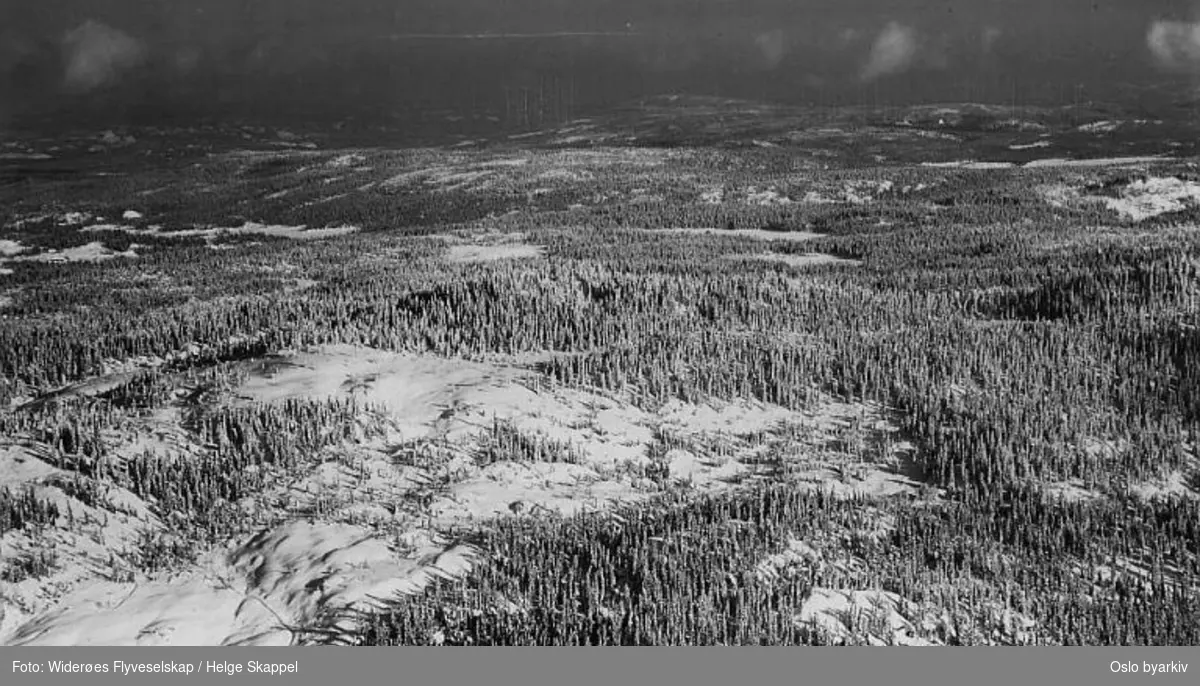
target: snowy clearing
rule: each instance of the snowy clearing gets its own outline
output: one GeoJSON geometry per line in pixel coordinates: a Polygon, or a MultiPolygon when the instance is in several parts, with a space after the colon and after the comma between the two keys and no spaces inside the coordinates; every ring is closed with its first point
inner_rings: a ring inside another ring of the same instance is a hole
{"type": "MultiPolygon", "coordinates": [[[[609,489],[598,482],[616,479],[630,493],[629,469],[647,464],[647,450],[660,428],[686,440],[690,447],[671,453],[670,471],[696,486],[717,486],[753,474],[765,454],[773,452],[790,462],[800,482],[811,484],[841,481],[833,490],[847,494],[854,492],[889,493],[919,488],[910,467],[912,446],[894,434],[897,430],[876,408],[827,400],[814,412],[804,413],[755,402],[711,402],[701,406],[672,401],[652,413],[623,399],[576,389],[545,386],[523,362],[471,362],[424,355],[405,355],[338,345],[286,358],[253,375],[238,392],[250,399],[275,402],[288,398],[354,397],[388,409],[397,441],[434,438],[456,445],[471,446],[495,420],[509,421],[516,428],[574,448],[582,458],[576,465],[505,466],[499,474],[483,471],[459,485],[471,494],[465,511],[474,516],[493,515],[515,500],[530,498],[530,480],[566,478],[577,486],[609,489]],[[885,445],[880,458],[887,464],[846,465],[842,435],[854,425],[864,439],[885,445]]],[[[464,464],[464,475],[475,472],[464,464]]]]}
{"type": "Polygon", "coordinates": [[[1113,132],[1122,126],[1124,122],[1120,121],[1103,120],[1078,126],[1077,130],[1081,132],[1100,134],[1113,132]]]}
{"type": "Polygon", "coordinates": [[[726,259],[745,260],[756,260],[782,263],[794,267],[803,267],[819,265],[841,264],[857,266],[863,264],[858,260],[846,259],[823,253],[790,254],[768,253],[761,253],[757,254],[747,254],[731,255],[726,259]]]}
{"type": "Polygon", "coordinates": [[[1116,196],[1086,194],[1083,187],[1061,183],[1044,185],[1038,189],[1038,194],[1052,206],[1065,208],[1083,203],[1099,203],[1128,220],[1138,222],[1168,213],[1185,210],[1200,203],[1200,183],[1175,177],[1149,177],[1134,180],[1118,188],[1116,196]]]}
{"type": "Polygon", "coordinates": [[[1158,155],[1160,156],[1138,156],[1083,159],[1047,158],[1030,161],[1022,166],[1030,168],[1073,167],[1087,167],[1124,166],[1175,161],[1174,157],[1158,155]]]}
{"type": "Polygon", "coordinates": [[[328,166],[335,168],[344,168],[357,166],[367,161],[366,156],[356,153],[348,153],[337,157],[327,162],[328,166]]]}
{"type": "Polygon", "coordinates": [[[913,604],[895,593],[878,590],[848,590],[821,588],[814,588],[796,619],[797,623],[822,630],[830,636],[849,642],[856,632],[868,631],[868,643],[872,645],[895,645],[930,646],[936,644],[918,637],[916,625],[908,618],[917,614],[913,604]],[[878,631],[872,632],[864,627],[877,627],[888,632],[882,635],[878,631]]]}
{"type": "Polygon", "coordinates": [[[726,236],[768,241],[804,241],[822,237],[822,234],[802,231],[773,231],[758,229],[729,229],[707,228],[672,228],[668,229],[639,229],[644,231],[674,234],[695,235],[709,235],[726,236]]]}
{"type": "Polygon", "coordinates": [[[959,161],[937,162],[923,162],[920,166],[932,168],[949,168],[979,170],[1008,169],[1016,167],[1014,163],[1006,162],[988,161],[960,160],[959,161]]]}
{"type": "Polygon", "coordinates": [[[1110,209],[1133,221],[1142,221],[1159,215],[1182,210],[1200,202],[1200,183],[1182,180],[1174,177],[1152,177],[1144,180],[1136,180],[1123,188],[1119,198],[1101,198],[1105,205],[1110,209]]]}
{"type": "Polygon", "coordinates": [[[62,600],[57,611],[26,622],[2,638],[5,645],[288,645],[298,640],[301,629],[313,623],[322,608],[364,608],[379,598],[418,591],[435,578],[461,574],[468,568],[475,551],[464,545],[448,546],[426,541],[410,554],[402,556],[366,528],[342,524],[318,524],[295,522],[267,530],[247,541],[210,554],[197,569],[176,577],[142,583],[92,582],[62,600]]]}
{"type": "Polygon", "coordinates": [[[236,235],[262,235],[283,237],[301,240],[316,240],[345,235],[358,231],[358,227],[345,226],[317,228],[309,228],[305,226],[266,225],[254,222],[247,222],[238,227],[209,229],[214,235],[224,233],[236,235]]]}
{"type": "Polygon", "coordinates": [[[358,227],[346,225],[317,228],[309,228],[305,226],[268,225],[249,221],[238,227],[215,227],[197,228],[168,231],[157,225],[141,228],[124,225],[103,224],[88,226],[81,230],[90,232],[101,231],[121,231],[137,235],[153,235],[167,237],[202,237],[209,240],[221,235],[260,235],[282,237],[297,240],[318,240],[347,235],[359,231],[358,227]]]}
{"type": "Polygon", "coordinates": [[[128,258],[134,258],[138,256],[135,250],[139,245],[131,245],[128,250],[120,252],[109,249],[102,242],[96,241],[85,245],[59,250],[53,249],[34,254],[23,254],[9,258],[13,261],[26,261],[50,263],[97,262],[121,257],[128,258]]]}
{"type": "Polygon", "coordinates": [[[54,157],[48,154],[42,153],[5,152],[0,154],[0,160],[25,161],[42,161],[54,159],[54,157]]]}
{"type": "Polygon", "coordinates": [[[1195,500],[1200,494],[1189,483],[1188,476],[1180,471],[1175,471],[1164,478],[1138,483],[1131,486],[1130,491],[1144,500],[1167,499],[1175,497],[1187,497],[1195,500]]]}
{"type": "Polygon", "coordinates": [[[546,250],[541,246],[522,243],[510,243],[506,244],[480,245],[464,244],[453,245],[448,248],[446,259],[453,263],[473,263],[503,260],[542,257],[546,250]]]}
{"type": "Polygon", "coordinates": [[[1011,150],[1022,150],[1042,148],[1050,147],[1052,145],[1050,141],[1044,140],[1041,140],[1026,144],[1014,144],[1007,146],[1011,150]]]}

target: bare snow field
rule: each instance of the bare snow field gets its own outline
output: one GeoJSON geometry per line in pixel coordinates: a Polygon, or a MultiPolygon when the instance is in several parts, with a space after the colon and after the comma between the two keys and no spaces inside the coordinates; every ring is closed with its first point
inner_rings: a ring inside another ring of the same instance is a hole
{"type": "Polygon", "coordinates": [[[514,259],[533,258],[544,256],[544,248],[535,245],[520,243],[505,244],[480,245],[460,244],[450,246],[447,253],[447,260],[453,263],[472,263],[514,259]]]}
{"type": "Polygon", "coordinates": [[[1168,213],[1181,211],[1200,204],[1200,183],[1175,177],[1146,176],[1118,186],[1115,195],[1097,195],[1085,193],[1083,188],[1062,183],[1043,186],[1040,190],[1042,197],[1052,205],[1063,207],[1079,203],[1090,203],[1101,204],[1129,221],[1140,222],[1168,213]]]}
{"type": "MultiPolygon", "coordinates": [[[[1011,162],[966,160],[943,162],[924,162],[921,166],[933,168],[956,168],[981,170],[996,169],[1009,169],[1018,167],[1033,168],[1094,168],[1132,166],[1153,163],[1175,162],[1176,158],[1164,155],[1154,156],[1140,156],[1072,159],[1051,157],[1035,159],[1020,165],[1011,162]]],[[[1022,146],[1009,146],[1012,151],[1050,146],[1050,142],[1040,141],[1035,143],[1022,146]]]]}
{"type": "Polygon", "coordinates": [[[1117,130],[1126,123],[1122,121],[1103,120],[1078,126],[1076,130],[1081,132],[1099,134],[1110,133],[1117,130]]]}
{"type": "MultiPolygon", "coordinates": [[[[36,252],[16,241],[4,239],[0,243],[0,266],[7,262],[32,262],[55,263],[96,262],[118,258],[136,258],[138,245],[134,244],[124,251],[113,251],[99,241],[60,250],[52,249],[36,252]]],[[[0,273],[11,273],[10,269],[0,273]]]]}
{"type": "Polygon", "coordinates": [[[545,247],[525,242],[525,233],[506,233],[488,230],[480,232],[474,231],[462,231],[455,233],[433,235],[446,244],[445,260],[453,264],[470,264],[544,257],[546,252],[545,247]]]}
{"type": "Polygon", "coordinates": [[[14,152],[4,152],[0,154],[0,160],[13,161],[41,161],[55,159],[52,155],[44,153],[14,152]]]}
{"type": "Polygon", "coordinates": [[[260,235],[275,236],[301,240],[317,240],[346,235],[358,231],[357,227],[349,226],[343,226],[312,228],[304,226],[292,226],[266,225],[249,221],[238,227],[207,229],[203,235],[207,236],[225,233],[236,235],[260,235]]]}
{"type": "Polygon", "coordinates": [[[1154,155],[1152,156],[1137,156],[1077,159],[1055,158],[1044,158],[1031,161],[1022,166],[1029,168],[1076,167],[1081,168],[1119,166],[1126,166],[1175,161],[1176,158],[1165,155],[1154,155]]]}
{"type": "Polygon", "coordinates": [[[933,168],[950,168],[980,170],[1003,169],[1010,169],[1016,167],[1015,163],[1007,162],[984,161],[964,160],[959,161],[939,162],[924,162],[921,166],[933,168]]]}
{"type": "Polygon", "coordinates": [[[414,593],[434,578],[462,574],[475,552],[467,546],[418,541],[408,557],[397,555],[391,544],[366,527],[343,524],[320,524],[298,521],[274,528],[207,556],[196,568],[175,576],[136,583],[90,580],[60,600],[57,611],[14,625],[5,621],[3,643],[7,645],[290,645],[305,638],[304,631],[326,607],[354,607],[399,593],[414,593]]]}
{"type": "Polygon", "coordinates": [[[892,191],[892,182],[877,182],[861,180],[845,182],[839,186],[831,186],[807,189],[797,200],[776,188],[761,188],[750,186],[735,193],[730,189],[717,188],[702,191],[699,196],[699,201],[706,204],[718,205],[734,198],[751,205],[770,206],[813,205],[825,205],[839,203],[861,205],[873,202],[880,193],[892,191]]]}
{"type": "Polygon", "coordinates": [[[1042,148],[1051,147],[1052,143],[1046,140],[1039,140],[1025,144],[1012,144],[1008,146],[1010,150],[1024,150],[1042,148]]]}
{"type": "Polygon", "coordinates": [[[85,245],[59,250],[49,250],[32,255],[23,255],[16,257],[13,261],[62,262],[93,262],[117,258],[118,257],[133,258],[137,257],[136,245],[131,246],[127,251],[119,252],[110,249],[100,242],[93,242],[85,245]]]}
{"type": "MultiPolygon", "coordinates": [[[[271,365],[269,373],[252,376],[238,392],[249,400],[277,402],[287,398],[320,398],[352,396],[387,409],[398,441],[434,438],[454,444],[469,443],[496,420],[511,421],[514,427],[576,448],[584,458],[579,464],[617,472],[646,464],[646,450],[657,428],[696,442],[692,450],[677,450],[670,456],[670,472],[676,478],[710,486],[721,479],[753,473],[742,461],[756,462],[766,448],[755,435],[802,428],[813,431],[814,440],[833,441],[840,430],[854,426],[867,444],[888,437],[887,459],[896,462],[877,473],[865,465],[861,479],[847,479],[848,493],[860,485],[865,492],[917,486],[907,475],[893,472],[893,467],[904,464],[912,447],[894,435],[896,429],[874,409],[827,400],[822,410],[808,415],[754,402],[693,405],[672,401],[651,413],[622,399],[569,389],[543,387],[528,366],[511,362],[469,362],[426,356],[412,356],[341,346],[304,354],[271,365]],[[729,459],[714,459],[709,452],[726,453],[729,459]]],[[[504,479],[485,478],[505,495],[475,493],[474,502],[486,505],[470,514],[477,517],[504,511],[523,489],[504,489],[504,479]]],[[[819,460],[810,460],[814,475],[836,473],[841,464],[829,469],[819,460]]],[[[790,442],[780,435],[775,448],[804,451],[804,442],[790,442]]],[[[830,457],[838,451],[829,443],[830,457]]]]}
{"type": "MultiPolygon", "coordinates": [[[[262,223],[248,220],[237,226],[201,226],[185,229],[167,230],[160,224],[148,224],[144,222],[144,213],[134,209],[127,209],[122,212],[122,223],[105,222],[103,217],[98,217],[88,212],[74,211],[49,215],[43,214],[25,217],[12,223],[12,227],[19,229],[28,224],[52,218],[58,226],[75,227],[84,232],[118,231],[135,235],[147,235],[171,237],[202,237],[209,239],[221,235],[259,235],[281,237],[297,240],[317,240],[346,235],[358,231],[357,227],[346,225],[318,227],[309,227],[305,225],[286,225],[262,223]]],[[[13,250],[24,249],[20,244],[10,240],[0,241],[0,255],[11,255],[13,250]]]]}
{"type": "Polygon", "coordinates": [[[1185,497],[1194,499],[1197,495],[1194,487],[1188,483],[1188,475],[1176,469],[1164,478],[1137,483],[1131,486],[1131,492],[1144,499],[1185,497]]]}
{"type": "Polygon", "coordinates": [[[126,225],[99,224],[88,226],[81,230],[90,232],[115,230],[138,235],[152,235],[174,237],[202,237],[209,240],[222,235],[257,235],[281,237],[296,240],[320,240],[349,234],[357,232],[359,228],[345,225],[316,228],[304,226],[271,225],[248,221],[242,225],[234,227],[218,227],[196,228],[167,231],[157,224],[142,228],[126,225]]]}
{"type": "Polygon", "coordinates": [[[756,254],[747,254],[731,255],[727,259],[742,260],[758,260],[781,263],[793,267],[803,267],[821,265],[841,265],[856,266],[861,265],[861,261],[837,257],[833,255],[822,253],[790,254],[768,253],[758,253],[756,254]]]}
{"type": "Polygon", "coordinates": [[[765,241],[806,241],[821,237],[818,233],[799,231],[774,231],[759,229],[730,229],[708,228],[672,228],[670,229],[651,229],[647,231],[686,235],[705,235],[728,236],[765,241]]]}
{"type": "Polygon", "coordinates": [[[327,163],[330,167],[339,168],[347,168],[360,166],[368,160],[364,155],[357,153],[347,153],[334,158],[327,163]]]}
{"type": "Polygon", "coordinates": [[[1104,198],[1103,202],[1108,208],[1133,221],[1140,221],[1171,212],[1183,210],[1200,202],[1200,183],[1193,181],[1186,181],[1173,177],[1151,177],[1143,180],[1139,179],[1122,188],[1120,196],[1116,198],[1104,198]]]}

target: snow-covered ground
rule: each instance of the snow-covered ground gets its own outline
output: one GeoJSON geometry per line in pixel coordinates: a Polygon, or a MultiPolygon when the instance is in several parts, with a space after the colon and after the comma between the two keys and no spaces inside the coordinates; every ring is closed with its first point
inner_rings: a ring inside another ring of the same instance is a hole
{"type": "MultiPolygon", "coordinates": [[[[83,245],[60,250],[52,249],[36,252],[16,241],[6,239],[0,241],[0,267],[6,262],[19,262],[24,261],[49,263],[94,262],[108,260],[120,257],[127,258],[136,258],[138,245],[134,244],[124,251],[113,251],[100,242],[96,241],[83,245]]],[[[1,273],[12,273],[9,268],[1,273]]]]}
{"type": "Polygon", "coordinates": [[[13,161],[41,161],[54,159],[54,157],[45,153],[19,152],[2,152],[0,155],[0,160],[13,161]]]}
{"type": "MultiPolygon", "coordinates": [[[[221,235],[259,235],[281,237],[297,240],[317,240],[346,235],[357,232],[357,227],[347,225],[312,228],[305,226],[271,225],[248,221],[239,226],[231,227],[209,227],[164,231],[161,226],[153,225],[142,227],[131,225],[95,224],[84,227],[82,231],[120,231],[137,235],[153,235],[182,237],[203,237],[210,240],[221,235]]],[[[139,213],[136,218],[128,216],[136,211],[126,211],[127,221],[142,218],[139,213]]]]}
{"type": "Polygon", "coordinates": [[[847,265],[860,265],[861,261],[842,258],[823,253],[790,254],[767,253],[732,255],[728,259],[747,259],[781,263],[794,267],[802,267],[818,265],[840,264],[847,265]]]}
{"type": "Polygon", "coordinates": [[[1075,167],[1085,167],[1125,166],[1172,161],[1174,158],[1162,155],[1153,156],[1138,156],[1080,159],[1044,158],[1028,162],[1024,166],[1030,168],[1075,167]]]}
{"type": "Polygon", "coordinates": [[[933,168],[947,168],[981,170],[1002,169],[1008,169],[1017,166],[1009,162],[987,161],[963,160],[957,160],[946,162],[924,162],[921,166],[933,168]]]}
{"type": "Polygon", "coordinates": [[[1078,126],[1077,130],[1081,132],[1098,134],[1111,133],[1121,127],[1125,123],[1121,121],[1103,120],[1078,126]]]}
{"type": "Polygon", "coordinates": [[[765,241],[804,241],[822,237],[819,233],[800,231],[776,231],[749,229],[688,228],[673,228],[669,229],[646,229],[647,231],[691,235],[713,235],[739,237],[765,241]]]}
{"type": "Polygon", "coordinates": [[[138,257],[133,244],[125,251],[120,252],[109,249],[102,243],[97,241],[80,246],[58,250],[49,250],[30,255],[24,254],[12,259],[40,262],[91,262],[107,260],[119,257],[132,258],[138,257]]]}
{"type": "MultiPolygon", "coordinates": [[[[751,401],[692,403],[673,400],[651,410],[610,394],[548,384],[529,367],[541,357],[503,358],[475,362],[424,355],[407,355],[351,346],[331,346],[247,364],[248,379],[236,392],[237,402],[280,402],[289,398],[357,397],[385,410],[387,434],[383,439],[331,448],[322,463],[266,496],[243,504],[249,514],[263,514],[264,503],[288,502],[300,509],[318,502],[333,503],[319,521],[291,518],[207,554],[198,566],[179,573],[104,580],[93,561],[130,548],[138,531],[162,526],[146,506],[128,493],[112,491],[130,514],[115,516],[72,500],[52,484],[56,471],[32,449],[12,445],[0,454],[0,465],[9,485],[33,484],[77,519],[93,523],[76,534],[57,534],[56,549],[67,564],[45,578],[0,586],[0,593],[12,599],[0,624],[0,644],[270,644],[291,642],[324,611],[370,603],[372,598],[416,589],[435,576],[460,574],[468,568],[474,551],[438,539],[433,530],[515,513],[601,511],[614,503],[641,500],[668,486],[705,490],[723,489],[745,479],[772,478],[779,466],[788,463],[800,486],[831,489],[837,494],[914,492],[922,486],[911,473],[912,451],[880,408],[826,400],[806,413],[751,401]],[[507,422],[519,432],[569,447],[577,459],[561,462],[477,462],[475,454],[496,421],[507,422]],[[426,492],[431,481],[446,485],[430,492],[419,515],[395,506],[409,495],[426,492]],[[870,455],[848,455],[852,435],[885,447],[870,455]],[[419,466],[401,456],[421,446],[437,459],[419,466]],[[655,459],[650,449],[660,435],[673,436],[672,448],[655,459]],[[652,459],[662,461],[664,482],[646,476],[652,459]]],[[[202,450],[180,429],[178,412],[165,411],[146,419],[135,435],[108,437],[117,453],[202,450]]],[[[6,556],[34,545],[34,539],[11,533],[2,540],[6,556]]]]}
{"type": "Polygon", "coordinates": [[[1040,140],[1025,144],[1012,144],[1008,146],[1010,150],[1021,150],[1042,148],[1049,147],[1052,145],[1050,141],[1044,140],[1040,140]]]}
{"type": "Polygon", "coordinates": [[[1123,188],[1119,197],[1102,199],[1108,208],[1133,221],[1140,221],[1163,214],[1182,210],[1200,202],[1200,183],[1182,180],[1175,177],[1152,177],[1142,180],[1136,180],[1123,188]]]}
{"type": "Polygon", "coordinates": [[[467,570],[476,551],[465,545],[419,541],[407,555],[398,555],[389,542],[362,526],[294,521],[207,555],[196,568],[171,577],[133,582],[90,580],[59,601],[56,610],[8,628],[0,642],[7,645],[287,645],[299,640],[323,608],[364,606],[399,593],[414,593],[435,578],[457,575],[467,570]]]}
{"type": "Polygon", "coordinates": [[[1164,214],[1183,210],[1200,203],[1200,183],[1171,176],[1167,177],[1148,176],[1123,185],[1115,196],[1084,194],[1081,188],[1062,183],[1046,185],[1038,190],[1043,198],[1052,205],[1062,207],[1080,203],[1099,203],[1126,219],[1138,222],[1164,214]]]}
{"type": "Polygon", "coordinates": [[[544,249],[540,246],[522,243],[510,243],[508,244],[478,245],[462,244],[450,246],[447,253],[447,260],[454,263],[468,263],[539,257],[544,254],[544,249]]]}

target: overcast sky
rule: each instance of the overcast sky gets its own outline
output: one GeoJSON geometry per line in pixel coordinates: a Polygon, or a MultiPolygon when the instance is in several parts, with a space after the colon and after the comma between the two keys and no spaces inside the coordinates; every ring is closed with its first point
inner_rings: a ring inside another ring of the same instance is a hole
{"type": "Polygon", "coordinates": [[[57,31],[92,18],[136,32],[166,31],[184,33],[254,30],[283,31],[300,27],[350,29],[366,35],[404,26],[416,31],[441,30],[479,31],[494,28],[538,30],[618,28],[630,20],[682,26],[731,19],[761,21],[764,25],[789,26],[834,19],[867,24],[887,20],[939,23],[941,18],[953,17],[952,21],[1004,22],[1015,28],[1031,28],[1044,21],[1078,22],[1084,13],[1148,21],[1166,16],[1188,18],[1192,3],[1174,0],[473,0],[5,0],[0,6],[4,23],[18,30],[57,31]]]}
{"type": "Polygon", "coordinates": [[[174,92],[219,94],[229,103],[261,97],[274,83],[286,91],[303,82],[317,94],[341,87],[364,98],[387,75],[421,91],[416,74],[448,93],[485,84],[561,68],[565,55],[587,72],[583,81],[601,83],[608,63],[615,81],[652,80],[656,89],[676,75],[681,83],[696,84],[736,72],[786,90],[790,83],[890,83],[922,71],[929,78],[962,81],[974,70],[1011,68],[1015,79],[1043,59],[1058,79],[1075,69],[1080,80],[1114,78],[1116,73],[1184,76],[1200,74],[1200,23],[1200,0],[239,0],[0,0],[0,115],[41,100],[81,107],[84,99],[168,98],[174,92]],[[549,36],[541,43],[522,42],[479,48],[479,34],[548,34],[613,32],[624,36],[549,36]],[[435,42],[428,34],[449,36],[435,42]]]}

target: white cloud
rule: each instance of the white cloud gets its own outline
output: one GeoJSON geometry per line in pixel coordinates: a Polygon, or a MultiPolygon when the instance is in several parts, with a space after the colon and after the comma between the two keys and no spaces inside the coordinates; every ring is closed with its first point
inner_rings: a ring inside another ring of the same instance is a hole
{"type": "Polygon", "coordinates": [[[981,35],[981,50],[986,54],[990,54],[1003,33],[1001,28],[993,26],[985,26],[981,35]]]}
{"type": "Polygon", "coordinates": [[[145,57],[145,47],[142,42],[119,30],[93,20],[89,20],[78,27],[67,33],[63,40],[66,62],[64,77],[64,84],[69,91],[84,92],[116,83],[124,72],[139,65],[145,57]]]}
{"type": "Polygon", "coordinates": [[[919,45],[917,31],[911,27],[892,21],[876,37],[867,61],[861,72],[861,78],[865,81],[873,80],[882,76],[903,72],[911,66],[917,54],[919,45]]]}
{"type": "Polygon", "coordinates": [[[199,64],[202,58],[202,53],[199,48],[188,46],[177,49],[174,55],[173,66],[176,72],[180,74],[187,74],[193,72],[199,64]]]}
{"type": "Polygon", "coordinates": [[[1200,68],[1200,22],[1194,23],[1175,21],[1156,21],[1151,24],[1147,32],[1146,40],[1148,48],[1161,66],[1172,69],[1200,68]]]}
{"type": "Polygon", "coordinates": [[[778,29],[760,34],[754,40],[760,54],[764,68],[771,69],[777,67],[783,60],[786,55],[788,46],[785,35],[782,30],[778,29]]]}

